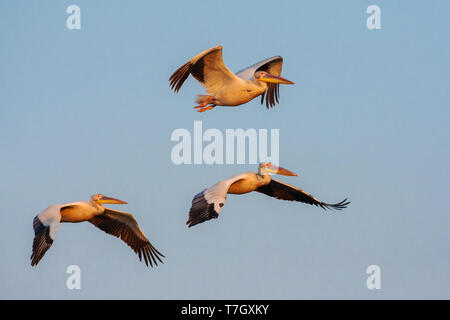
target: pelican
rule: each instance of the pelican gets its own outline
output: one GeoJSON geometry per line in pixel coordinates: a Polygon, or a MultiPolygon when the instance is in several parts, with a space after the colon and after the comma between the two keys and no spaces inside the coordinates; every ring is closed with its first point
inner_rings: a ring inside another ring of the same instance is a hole
{"type": "Polygon", "coordinates": [[[32,266],[37,265],[54,241],[56,232],[62,222],[80,223],[78,222],[88,221],[105,232],[120,238],[138,254],[141,261],[143,256],[147,267],[150,262],[150,266],[157,265],[157,260],[161,261],[160,256],[165,257],[159,251],[155,249],[146,237],[133,216],[128,213],[105,208],[102,204],[127,204],[127,202],[99,194],[94,194],[89,201],[82,201],[65,204],[53,204],[34,218],[33,224],[35,235],[32,248],[31,263],[32,266]]]}
{"type": "Polygon", "coordinates": [[[251,172],[247,172],[235,175],[227,179],[220,181],[213,186],[199,193],[193,198],[188,220],[186,224],[190,227],[203,222],[214,218],[218,218],[220,212],[224,205],[227,198],[227,194],[245,194],[254,191],[256,191],[281,200],[297,201],[320,207],[324,209],[333,209],[340,210],[346,207],[350,202],[345,199],[339,203],[333,204],[324,203],[301,189],[271,178],[270,174],[276,174],[290,176],[297,176],[297,174],[283,168],[272,165],[270,162],[264,162],[259,165],[258,173],[251,172]]]}
{"type": "Polygon", "coordinates": [[[235,74],[230,71],[223,61],[222,54],[222,46],[219,45],[203,52],[193,58],[177,70],[169,79],[171,88],[177,93],[190,74],[205,87],[208,95],[199,95],[196,101],[199,105],[194,107],[199,112],[210,110],[217,106],[237,106],[248,102],[258,96],[261,96],[261,105],[266,98],[266,108],[273,107],[279,100],[279,84],[294,84],[294,82],[288,80],[280,77],[283,60],[281,56],[275,56],[259,62],[235,74]]]}

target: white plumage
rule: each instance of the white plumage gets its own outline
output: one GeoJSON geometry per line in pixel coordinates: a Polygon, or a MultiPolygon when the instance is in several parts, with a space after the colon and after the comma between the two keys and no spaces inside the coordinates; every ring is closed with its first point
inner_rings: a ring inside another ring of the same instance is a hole
{"type": "Polygon", "coordinates": [[[257,173],[253,172],[247,172],[235,175],[227,179],[218,182],[214,185],[202,191],[194,197],[186,224],[190,227],[208,220],[218,218],[227,198],[227,194],[244,194],[255,191],[268,195],[277,199],[302,202],[326,209],[333,209],[340,210],[346,207],[350,203],[345,199],[339,203],[331,204],[323,202],[299,188],[271,178],[270,174],[278,174],[290,176],[296,176],[296,174],[283,168],[271,165],[268,161],[267,163],[261,163],[257,173]]]}
{"type": "Polygon", "coordinates": [[[33,226],[35,234],[32,247],[31,264],[33,266],[37,265],[51,246],[55,238],[55,234],[61,223],[66,222],[77,223],[87,221],[94,225],[105,232],[120,238],[132,248],[139,257],[140,261],[144,258],[146,265],[157,265],[157,260],[161,262],[160,256],[164,257],[160,252],[153,247],[139,226],[136,220],[131,214],[103,207],[101,203],[120,204],[126,204],[126,202],[98,194],[92,196],[90,201],[82,201],[64,204],[56,204],[52,205],[37,215],[33,221],[33,226]]]}

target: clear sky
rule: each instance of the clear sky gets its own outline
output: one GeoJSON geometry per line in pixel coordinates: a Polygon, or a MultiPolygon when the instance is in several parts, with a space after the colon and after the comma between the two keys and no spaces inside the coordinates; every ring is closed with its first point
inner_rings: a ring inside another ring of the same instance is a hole
{"type": "Polygon", "coordinates": [[[450,298],[450,215],[449,208],[450,108],[450,44],[448,40],[450,1],[438,1],[127,1],[4,1],[0,1],[0,298],[73,299],[206,299],[415,298],[450,298]],[[280,129],[280,164],[300,176],[278,178],[298,186],[325,201],[334,203],[348,196],[353,203],[345,210],[333,213],[301,203],[284,202],[259,194],[229,197],[220,217],[189,229],[185,225],[193,195],[222,179],[242,171],[257,170],[255,165],[174,165],[169,156],[174,145],[169,136],[177,128],[193,129],[194,120],[202,120],[204,129],[273,128],[280,129]],[[171,92],[167,80],[176,69],[199,52],[219,44],[223,45],[224,60],[233,72],[273,55],[284,56],[283,76],[296,82],[294,86],[282,86],[280,103],[271,111],[260,105],[258,99],[238,108],[219,108],[200,114],[193,110],[195,95],[205,91],[200,84],[189,78],[178,95],[171,92]],[[152,269],[145,266],[124,243],[89,224],[63,224],[53,245],[36,268],[30,267],[33,217],[49,205],[87,199],[96,192],[128,201],[129,205],[113,207],[133,213],[152,243],[167,256],[164,264],[152,269]],[[381,6],[381,30],[366,29],[366,8],[373,3],[381,6]],[[66,267],[77,264],[81,269],[81,290],[66,289],[66,267]],[[66,29],[67,7],[73,3],[81,7],[81,30],[66,29]],[[366,289],[366,267],[377,264],[381,270],[381,290],[366,289]]]}

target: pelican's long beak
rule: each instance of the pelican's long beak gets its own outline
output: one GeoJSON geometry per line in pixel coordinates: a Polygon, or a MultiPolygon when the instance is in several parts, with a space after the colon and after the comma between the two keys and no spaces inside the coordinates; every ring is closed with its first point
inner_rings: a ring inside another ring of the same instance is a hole
{"type": "Polygon", "coordinates": [[[265,74],[265,75],[260,77],[258,80],[263,81],[268,83],[287,84],[293,84],[295,83],[291,81],[281,77],[269,74],[265,74]]]}
{"type": "Polygon", "coordinates": [[[272,165],[268,168],[270,172],[277,174],[289,176],[297,176],[297,174],[290,171],[281,167],[277,167],[277,166],[272,165]]]}
{"type": "Polygon", "coordinates": [[[127,204],[127,202],[117,199],[105,196],[101,196],[103,197],[98,200],[99,203],[108,204],[127,204]]]}

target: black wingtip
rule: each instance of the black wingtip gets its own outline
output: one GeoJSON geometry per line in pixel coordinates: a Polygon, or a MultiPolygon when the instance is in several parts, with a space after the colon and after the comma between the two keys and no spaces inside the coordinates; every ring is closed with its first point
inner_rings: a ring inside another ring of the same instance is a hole
{"type": "Polygon", "coordinates": [[[269,83],[267,89],[261,96],[261,103],[262,105],[264,101],[264,97],[266,100],[266,108],[268,109],[273,108],[278,102],[279,104],[279,84],[275,84],[269,83]]]}
{"type": "Polygon", "coordinates": [[[165,258],[165,256],[160,252],[149,242],[146,246],[142,251],[144,258],[145,263],[147,267],[153,267],[151,268],[158,266],[158,261],[162,264],[164,263],[161,258],[165,258]]]}
{"type": "Polygon", "coordinates": [[[175,71],[169,79],[171,89],[176,93],[179,91],[182,85],[188,77],[191,72],[191,68],[192,64],[188,62],[175,71]]]}
{"type": "Polygon", "coordinates": [[[190,220],[186,221],[186,226],[187,224],[188,228],[190,228],[200,223],[200,222],[189,219],[190,220]]]}
{"type": "Polygon", "coordinates": [[[220,215],[215,211],[214,207],[214,203],[209,203],[205,198],[204,194],[205,190],[196,195],[193,199],[191,208],[189,212],[189,216],[186,224],[189,228],[195,225],[211,219],[216,219],[220,215]]]}
{"type": "Polygon", "coordinates": [[[346,200],[349,200],[346,198],[340,202],[333,204],[325,204],[324,209],[327,208],[337,210],[341,210],[346,208],[351,202],[346,200]]]}
{"type": "Polygon", "coordinates": [[[31,262],[31,266],[36,266],[51,246],[53,241],[50,236],[50,229],[47,225],[46,227],[39,219],[37,215],[33,221],[33,226],[35,234],[32,247],[32,254],[30,258],[31,262]]]}

